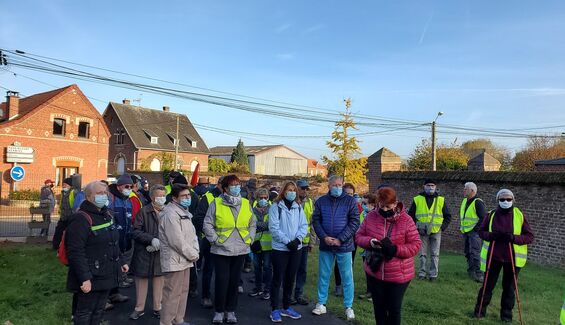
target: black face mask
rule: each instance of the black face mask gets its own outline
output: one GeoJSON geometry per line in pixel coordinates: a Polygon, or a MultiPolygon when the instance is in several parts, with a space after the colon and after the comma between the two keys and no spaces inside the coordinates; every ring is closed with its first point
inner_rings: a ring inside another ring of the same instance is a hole
{"type": "Polygon", "coordinates": [[[381,207],[379,210],[379,214],[385,218],[388,218],[394,216],[395,213],[394,210],[392,210],[384,211],[381,207]]]}

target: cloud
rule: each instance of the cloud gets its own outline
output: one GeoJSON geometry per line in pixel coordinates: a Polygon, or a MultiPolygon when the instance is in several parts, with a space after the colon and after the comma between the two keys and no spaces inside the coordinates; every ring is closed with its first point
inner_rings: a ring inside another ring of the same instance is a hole
{"type": "Polygon", "coordinates": [[[290,23],[285,23],[275,28],[275,32],[277,33],[281,33],[287,30],[292,27],[292,24],[290,23]]]}
{"type": "Polygon", "coordinates": [[[280,54],[276,54],[276,58],[280,60],[285,61],[294,59],[295,55],[292,53],[278,53],[280,54]]]}
{"type": "Polygon", "coordinates": [[[305,29],[304,32],[306,34],[318,31],[319,30],[324,29],[326,26],[323,24],[318,24],[311,26],[305,29]]]}

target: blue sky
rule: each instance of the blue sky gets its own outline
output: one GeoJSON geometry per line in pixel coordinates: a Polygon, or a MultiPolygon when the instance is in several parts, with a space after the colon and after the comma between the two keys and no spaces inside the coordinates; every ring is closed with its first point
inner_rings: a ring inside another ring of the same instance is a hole
{"type": "MultiPolygon", "coordinates": [[[[101,1],[86,3],[74,1],[13,1],[0,12],[0,48],[24,50],[31,53],[228,92],[333,110],[343,108],[342,98],[352,97],[354,113],[425,122],[433,120],[439,110],[446,113],[437,120],[440,133],[442,123],[484,128],[515,129],[565,125],[565,1],[485,1],[171,1],[160,3],[145,1],[101,1]]],[[[12,68],[17,75],[0,70],[0,85],[27,95],[50,90],[48,86],[26,78],[30,77],[55,86],[77,83],[86,95],[103,101],[91,100],[101,112],[108,101],[141,98],[141,106],[158,108],[167,104],[173,111],[187,114],[194,123],[232,130],[267,134],[310,135],[330,134],[334,127],[329,123],[283,119],[190,101],[58,77],[12,68]]],[[[384,145],[405,159],[420,140],[429,136],[427,132],[399,131],[391,133],[360,137],[363,154],[369,155],[384,145]]],[[[286,139],[274,137],[242,138],[246,144],[283,143],[314,159],[328,153],[324,139],[286,139]]],[[[209,146],[234,145],[239,137],[199,130],[209,146]]],[[[526,143],[525,139],[492,138],[494,142],[519,150],[526,143]]],[[[439,142],[461,142],[477,136],[470,136],[439,133],[439,142]]],[[[363,127],[358,132],[384,131],[376,128],[363,127]]],[[[565,133],[565,127],[546,130],[565,133]]]]}

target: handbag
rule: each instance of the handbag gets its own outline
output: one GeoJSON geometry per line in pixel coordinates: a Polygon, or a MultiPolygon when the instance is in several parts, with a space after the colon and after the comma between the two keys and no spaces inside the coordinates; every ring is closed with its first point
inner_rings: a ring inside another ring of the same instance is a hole
{"type": "MultiPolygon", "coordinates": [[[[380,266],[384,259],[384,256],[381,249],[376,250],[372,249],[368,250],[366,250],[366,262],[367,264],[373,272],[377,272],[380,266]]],[[[390,236],[393,226],[392,222],[391,225],[388,230],[387,233],[386,237],[390,237],[390,236]]]]}

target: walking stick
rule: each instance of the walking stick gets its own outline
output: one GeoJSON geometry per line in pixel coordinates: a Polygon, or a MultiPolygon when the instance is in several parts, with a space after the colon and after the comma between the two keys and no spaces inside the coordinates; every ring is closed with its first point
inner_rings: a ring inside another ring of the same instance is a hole
{"type": "Polygon", "coordinates": [[[491,264],[494,247],[496,241],[492,241],[491,248],[491,250],[489,254],[488,263],[487,261],[485,276],[482,289],[481,298],[477,318],[481,318],[481,313],[483,305],[484,296],[488,279],[489,272],[491,264]]]}
{"type": "Polygon", "coordinates": [[[515,270],[514,258],[513,253],[512,245],[509,241],[508,245],[510,254],[511,263],[512,267],[515,290],[518,307],[519,314],[520,320],[520,324],[523,325],[523,321],[521,307],[517,282],[517,278],[515,270]]]}

